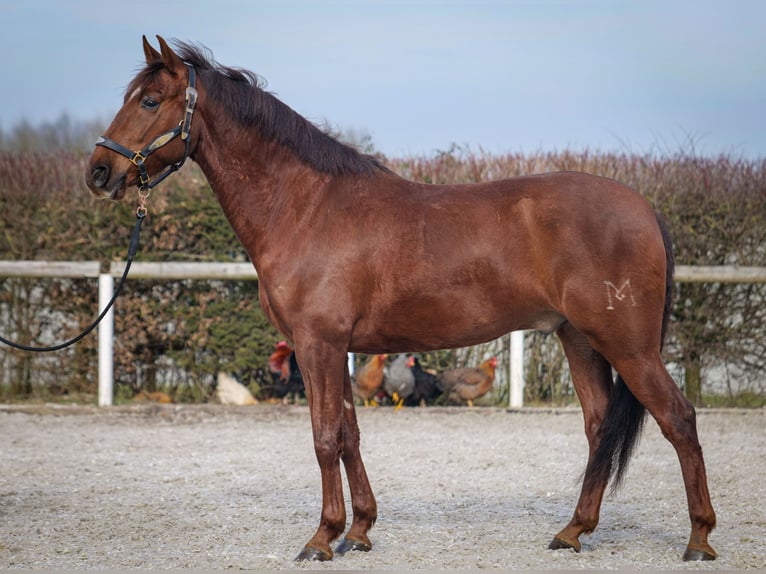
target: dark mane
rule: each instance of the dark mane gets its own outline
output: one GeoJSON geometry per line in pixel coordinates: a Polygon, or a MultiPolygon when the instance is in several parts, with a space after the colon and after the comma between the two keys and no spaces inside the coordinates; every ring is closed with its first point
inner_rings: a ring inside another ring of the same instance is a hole
{"type": "MultiPolygon", "coordinates": [[[[266,141],[275,141],[289,148],[304,162],[316,170],[334,175],[355,174],[369,174],[387,170],[375,157],[361,153],[349,146],[340,142],[304,118],[274,96],[263,89],[264,84],[255,73],[242,69],[223,66],[217,63],[207,49],[193,44],[175,41],[174,44],[180,57],[197,69],[209,97],[214,100],[235,120],[246,127],[256,129],[266,141]]],[[[138,74],[144,77],[153,73],[151,65],[138,74]]],[[[132,86],[140,79],[136,78],[132,86]]]]}

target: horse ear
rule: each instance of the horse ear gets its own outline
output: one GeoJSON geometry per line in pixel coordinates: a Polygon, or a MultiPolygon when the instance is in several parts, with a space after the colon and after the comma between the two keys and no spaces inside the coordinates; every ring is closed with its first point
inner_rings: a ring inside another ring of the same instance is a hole
{"type": "Polygon", "coordinates": [[[161,53],[161,58],[168,71],[172,73],[178,73],[184,69],[184,64],[180,57],[171,49],[163,38],[158,35],[157,38],[159,42],[161,53]]]}
{"type": "Polygon", "coordinates": [[[151,45],[148,41],[145,35],[143,37],[143,48],[147,64],[150,64],[154,62],[162,59],[162,55],[154,48],[151,45]]]}

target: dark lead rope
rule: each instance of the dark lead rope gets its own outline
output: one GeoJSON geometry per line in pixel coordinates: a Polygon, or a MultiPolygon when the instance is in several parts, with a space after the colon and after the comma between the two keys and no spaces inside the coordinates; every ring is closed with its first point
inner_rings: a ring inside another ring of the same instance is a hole
{"type": "Polygon", "coordinates": [[[124,284],[129,272],[131,265],[139,246],[139,238],[141,226],[146,216],[146,209],[139,208],[136,214],[137,220],[131,236],[125,270],[109,302],[93,323],[77,336],[63,343],[54,346],[42,347],[29,346],[16,343],[8,340],[0,336],[0,342],[22,351],[35,352],[50,352],[59,350],[70,346],[76,343],[86,336],[97,326],[112,307],[124,284]]]}
{"type": "Polygon", "coordinates": [[[145,201],[151,189],[181,167],[190,154],[191,132],[191,123],[198,96],[196,85],[196,72],[192,65],[186,64],[188,69],[188,83],[185,94],[186,107],[183,118],[175,128],[158,136],[142,150],[134,151],[104,136],[98,138],[95,145],[105,147],[129,159],[139,169],[139,195],[140,205],[136,213],[137,219],[130,242],[126,267],[110,301],[94,322],[79,335],[64,343],[48,347],[36,347],[17,344],[0,336],[0,342],[20,350],[34,352],[50,352],[65,348],[79,341],[93,330],[112,307],[127,277],[133,259],[138,247],[140,228],[146,215],[145,201]],[[151,154],[179,136],[185,143],[185,151],[181,160],[169,166],[151,182],[144,162],[151,154]]]}

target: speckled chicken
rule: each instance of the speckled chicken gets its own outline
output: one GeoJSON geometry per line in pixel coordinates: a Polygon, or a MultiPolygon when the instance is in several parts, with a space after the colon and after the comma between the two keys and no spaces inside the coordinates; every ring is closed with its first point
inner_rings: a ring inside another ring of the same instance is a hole
{"type": "Polygon", "coordinates": [[[384,372],[383,388],[387,395],[390,396],[397,410],[402,408],[406,399],[413,393],[415,385],[415,376],[411,369],[414,364],[414,357],[410,355],[402,354],[398,356],[384,372]]]}
{"type": "Polygon", "coordinates": [[[479,368],[459,368],[443,372],[439,377],[439,384],[448,402],[466,402],[470,408],[474,405],[472,401],[484,395],[492,388],[494,380],[497,361],[495,357],[491,357],[480,364],[479,368]]]}
{"type": "Polygon", "coordinates": [[[368,362],[355,372],[352,382],[352,388],[355,395],[363,401],[365,406],[377,406],[377,402],[374,399],[375,395],[379,392],[383,384],[385,360],[388,355],[382,354],[371,356],[368,362]]]}

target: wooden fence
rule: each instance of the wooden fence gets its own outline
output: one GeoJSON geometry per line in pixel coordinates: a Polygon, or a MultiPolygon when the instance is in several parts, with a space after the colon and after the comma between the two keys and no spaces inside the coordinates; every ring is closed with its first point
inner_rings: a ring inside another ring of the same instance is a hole
{"type": "MultiPolygon", "coordinates": [[[[98,278],[99,290],[99,312],[108,302],[113,292],[113,278],[122,276],[125,263],[112,262],[108,273],[101,273],[101,264],[97,261],[75,262],[25,261],[0,261],[0,277],[98,278]]],[[[133,262],[128,279],[185,280],[257,280],[257,274],[251,263],[133,262]]],[[[731,283],[766,282],[766,267],[718,266],[695,266],[677,265],[674,278],[678,282],[724,282],[731,283]]],[[[114,324],[113,311],[109,311],[99,327],[99,392],[98,405],[111,406],[113,398],[113,354],[114,324]]],[[[510,394],[509,407],[523,407],[523,360],[524,336],[522,330],[510,333],[510,363],[509,368],[510,394]]],[[[353,371],[353,357],[349,356],[349,365],[353,371]]]]}

